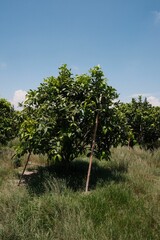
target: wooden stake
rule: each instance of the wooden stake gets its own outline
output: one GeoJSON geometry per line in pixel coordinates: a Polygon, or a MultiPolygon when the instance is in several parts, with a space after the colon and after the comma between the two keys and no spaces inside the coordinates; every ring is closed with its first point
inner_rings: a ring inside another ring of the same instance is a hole
{"type": "Polygon", "coordinates": [[[95,149],[96,136],[98,125],[98,121],[99,115],[97,112],[95,123],[95,125],[93,137],[92,145],[90,157],[89,164],[87,177],[86,186],[85,192],[88,192],[90,177],[91,170],[93,157],[94,147],[95,149]]]}
{"type": "Polygon", "coordinates": [[[22,173],[19,181],[18,186],[20,186],[21,181],[27,166],[31,155],[31,153],[29,153],[28,156],[27,160],[22,173]]]}

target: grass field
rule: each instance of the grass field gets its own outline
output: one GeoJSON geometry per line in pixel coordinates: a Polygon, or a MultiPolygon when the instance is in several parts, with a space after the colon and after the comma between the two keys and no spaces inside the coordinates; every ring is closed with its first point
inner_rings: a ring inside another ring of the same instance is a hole
{"type": "Polygon", "coordinates": [[[38,172],[27,178],[25,183],[17,187],[17,181],[19,177],[19,172],[23,168],[14,169],[11,159],[13,152],[12,148],[7,147],[0,150],[0,240],[51,240],[55,239],[60,240],[96,240],[100,239],[105,240],[159,240],[160,236],[160,149],[152,153],[137,148],[130,150],[124,147],[120,147],[112,150],[112,156],[110,161],[100,161],[94,160],[91,175],[90,189],[89,193],[85,194],[85,183],[88,165],[88,159],[82,158],[75,160],[67,170],[58,164],[53,167],[44,167],[46,160],[42,157],[32,156],[31,163],[41,165],[38,167],[35,165],[28,165],[30,169],[36,168],[38,172]]]}

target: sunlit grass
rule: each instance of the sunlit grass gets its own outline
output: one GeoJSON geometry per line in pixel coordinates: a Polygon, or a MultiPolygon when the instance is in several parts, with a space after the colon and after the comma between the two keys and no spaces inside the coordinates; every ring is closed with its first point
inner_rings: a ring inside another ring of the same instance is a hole
{"type": "Polygon", "coordinates": [[[95,240],[99,239],[114,240],[159,240],[160,232],[160,177],[159,172],[160,150],[157,150],[153,153],[147,152],[138,148],[132,150],[120,147],[116,149],[112,149],[112,155],[111,160],[107,162],[103,161],[99,162],[94,160],[90,185],[90,191],[87,195],[84,191],[88,162],[89,161],[80,159],[73,162],[69,169],[62,169],[60,165],[50,168],[42,167],[44,158],[38,159],[38,156],[33,156],[32,162],[40,163],[41,167],[38,170],[38,174],[29,179],[26,185],[17,186],[16,182],[17,176],[16,171],[9,162],[10,155],[1,157],[0,173],[2,172],[0,191],[0,239],[4,240],[35,240],[55,239],[62,240],[95,240]],[[8,163],[4,163],[7,158],[8,163]]]}

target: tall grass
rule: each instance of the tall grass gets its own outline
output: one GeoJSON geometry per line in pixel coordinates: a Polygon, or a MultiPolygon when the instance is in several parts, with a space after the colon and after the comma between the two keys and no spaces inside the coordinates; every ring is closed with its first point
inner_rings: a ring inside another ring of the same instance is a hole
{"type": "Polygon", "coordinates": [[[5,165],[3,169],[9,169],[13,174],[7,176],[2,182],[0,189],[0,239],[5,240],[32,240],[43,240],[47,239],[70,240],[95,240],[99,239],[114,240],[158,240],[160,235],[160,177],[159,173],[160,149],[153,153],[147,152],[137,148],[130,150],[120,147],[116,149],[112,149],[112,156],[111,160],[107,162],[103,161],[99,162],[95,160],[93,164],[90,191],[88,194],[84,193],[84,188],[88,164],[86,160],[75,160],[67,171],[60,166],[56,166],[52,168],[46,168],[42,167],[38,169],[38,174],[27,180],[27,184],[19,187],[15,184],[14,179],[16,179],[15,170],[9,165],[5,165]]]}

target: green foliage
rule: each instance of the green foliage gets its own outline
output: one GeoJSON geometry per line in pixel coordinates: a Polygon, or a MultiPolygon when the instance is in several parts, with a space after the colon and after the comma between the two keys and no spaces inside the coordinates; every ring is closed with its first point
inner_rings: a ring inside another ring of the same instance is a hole
{"type": "Polygon", "coordinates": [[[8,143],[8,141],[12,139],[17,135],[18,127],[17,117],[17,113],[11,105],[6,99],[1,98],[0,101],[0,144],[4,145],[8,143]]]}
{"type": "Polygon", "coordinates": [[[152,149],[158,146],[158,141],[160,137],[160,109],[159,107],[155,107],[148,103],[148,102],[145,98],[143,102],[141,95],[138,99],[139,100],[137,100],[133,98],[131,102],[132,103],[121,104],[120,109],[122,112],[126,117],[126,123],[128,130],[128,132],[126,136],[126,141],[128,137],[129,145],[133,147],[136,143],[143,147],[147,149],[152,149]]]}
{"type": "Polygon", "coordinates": [[[97,133],[95,154],[99,158],[107,158],[110,152],[110,147],[113,145],[117,145],[120,140],[120,126],[116,126],[118,121],[116,112],[118,103],[115,100],[118,96],[115,89],[108,85],[101,68],[97,66],[92,69],[90,69],[89,74],[85,74],[73,76],[71,72],[66,65],[62,65],[59,69],[59,73],[58,77],[50,77],[44,80],[36,90],[30,90],[24,103],[24,108],[21,113],[22,121],[19,134],[20,138],[20,144],[17,153],[22,154],[29,152],[32,152],[36,154],[47,154],[50,160],[57,161],[55,160],[66,162],[71,161],[81,154],[85,153],[87,146],[90,146],[92,140],[96,114],[99,114],[99,124],[97,133]]]}

